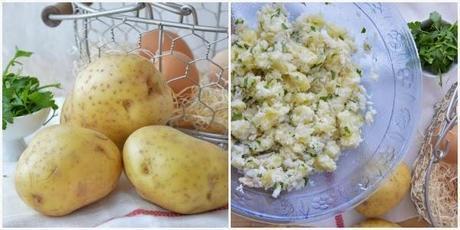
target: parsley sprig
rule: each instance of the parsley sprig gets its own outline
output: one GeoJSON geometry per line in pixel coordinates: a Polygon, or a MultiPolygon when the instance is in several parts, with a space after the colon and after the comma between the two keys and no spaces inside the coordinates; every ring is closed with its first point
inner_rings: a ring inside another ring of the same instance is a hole
{"type": "Polygon", "coordinates": [[[440,84],[442,84],[442,74],[447,72],[452,64],[457,61],[457,36],[458,32],[457,27],[457,22],[450,24],[443,21],[441,16],[437,11],[430,13],[430,17],[428,23],[425,24],[418,21],[407,23],[410,29],[414,38],[419,54],[422,66],[426,70],[440,76],[440,84]]]}
{"type": "Polygon", "coordinates": [[[2,110],[3,114],[2,119],[2,129],[6,129],[8,123],[12,124],[15,117],[30,114],[45,108],[53,108],[53,115],[58,108],[54,100],[52,92],[43,90],[47,88],[59,88],[61,84],[52,84],[41,86],[38,79],[32,76],[22,75],[21,70],[11,71],[9,70],[17,65],[21,66],[23,64],[17,60],[20,58],[30,57],[33,53],[16,48],[15,56],[10,60],[3,72],[2,110]]]}

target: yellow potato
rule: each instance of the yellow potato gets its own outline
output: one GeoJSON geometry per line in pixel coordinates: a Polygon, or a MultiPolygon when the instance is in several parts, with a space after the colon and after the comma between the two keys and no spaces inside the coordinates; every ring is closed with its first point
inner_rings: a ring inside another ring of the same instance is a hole
{"type": "Polygon", "coordinates": [[[376,218],[371,218],[373,219],[368,219],[354,226],[355,227],[359,227],[378,228],[396,228],[401,227],[401,226],[395,223],[390,222],[385,220],[376,218]]]}
{"type": "Polygon", "coordinates": [[[221,51],[214,56],[212,60],[215,64],[210,64],[210,69],[209,74],[211,82],[215,82],[222,86],[222,87],[227,88],[228,84],[228,50],[226,49],[222,51],[221,51]],[[220,80],[218,77],[220,73],[220,80]]]}
{"type": "Polygon", "coordinates": [[[198,213],[218,208],[228,204],[228,172],[227,155],[224,150],[213,144],[194,138],[168,126],[148,126],[135,131],[126,141],[123,151],[123,159],[126,174],[141,197],[171,211],[186,214],[198,213]]]}
{"type": "Polygon", "coordinates": [[[374,194],[373,194],[366,200],[355,208],[356,211],[367,217],[377,217],[385,214],[393,208],[397,206],[404,196],[408,191],[410,187],[411,174],[409,166],[402,162],[389,177],[383,183],[377,190],[374,194]]]}
{"type": "Polygon", "coordinates": [[[112,54],[96,60],[90,64],[78,75],[74,88],[64,104],[60,123],[68,123],[96,130],[106,135],[117,144],[120,149],[128,136],[135,130],[144,126],[156,124],[165,124],[172,114],[174,105],[171,90],[161,75],[150,61],[145,58],[135,54],[112,54]]]}
{"type": "Polygon", "coordinates": [[[93,130],[65,125],[56,125],[44,129],[37,134],[21,156],[18,162],[15,174],[16,191],[25,203],[36,210],[46,215],[53,216],[60,216],[68,214],[75,210],[94,202],[108,195],[116,186],[122,170],[122,160],[120,152],[116,145],[104,135],[93,130]]]}

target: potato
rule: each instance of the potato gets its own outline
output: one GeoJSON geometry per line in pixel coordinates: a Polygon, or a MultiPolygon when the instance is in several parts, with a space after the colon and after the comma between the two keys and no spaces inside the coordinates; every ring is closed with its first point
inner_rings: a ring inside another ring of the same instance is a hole
{"type": "Polygon", "coordinates": [[[137,130],[127,138],[123,151],[123,158],[126,174],[140,196],[164,208],[178,213],[187,214],[199,213],[224,206],[228,201],[228,174],[227,153],[217,146],[187,135],[173,128],[166,126],[149,126],[137,130]]]}
{"type": "Polygon", "coordinates": [[[371,218],[373,219],[368,219],[354,226],[355,227],[360,227],[379,228],[394,228],[401,227],[401,226],[395,223],[390,222],[385,220],[376,218],[371,218]]]}
{"type": "Polygon", "coordinates": [[[53,216],[60,216],[68,214],[75,210],[94,202],[108,195],[116,186],[122,170],[122,160],[120,151],[114,143],[104,135],[93,130],[65,125],[55,125],[42,130],[35,136],[18,161],[15,176],[16,191],[25,203],[36,210],[46,215],[53,216]]]}
{"type": "Polygon", "coordinates": [[[355,208],[356,211],[367,217],[377,217],[385,214],[394,207],[398,205],[408,191],[410,187],[411,174],[409,166],[402,162],[389,177],[383,183],[377,190],[374,194],[373,194],[366,200],[355,208]]]}
{"type": "Polygon", "coordinates": [[[91,63],[78,75],[74,88],[64,104],[60,123],[67,123],[93,129],[104,134],[116,143],[121,150],[124,142],[133,131],[144,126],[158,124],[165,124],[173,112],[173,99],[171,90],[161,75],[150,61],[145,58],[135,54],[113,54],[99,58],[91,63]]]}
{"type": "Polygon", "coordinates": [[[215,64],[210,64],[210,69],[209,74],[211,82],[215,82],[219,84],[221,86],[225,88],[229,87],[228,86],[228,77],[229,79],[228,70],[228,49],[226,49],[221,51],[214,56],[212,60],[215,64]],[[220,79],[218,78],[219,74],[220,72],[221,74],[220,79]],[[219,69],[222,68],[224,69],[219,69]]]}

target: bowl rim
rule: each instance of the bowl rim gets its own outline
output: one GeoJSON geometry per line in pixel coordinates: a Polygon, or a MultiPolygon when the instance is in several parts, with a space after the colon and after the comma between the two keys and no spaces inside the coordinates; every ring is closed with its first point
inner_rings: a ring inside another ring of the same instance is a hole
{"type": "MultiPolygon", "coordinates": [[[[395,7],[393,3],[380,3],[384,4],[394,12],[394,16],[404,23],[403,28],[404,32],[410,34],[409,45],[411,49],[415,52],[415,56],[416,62],[414,67],[417,71],[419,80],[419,87],[416,92],[417,97],[415,103],[413,116],[413,126],[407,137],[407,140],[395,151],[403,153],[396,155],[397,159],[391,162],[389,169],[383,173],[381,177],[376,180],[375,183],[370,186],[364,191],[347,202],[329,209],[319,215],[299,216],[282,216],[256,212],[240,206],[236,206],[231,202],[231,211],[238,215],[261,222],[275,224],[305,224],[327,219],[352,209],[356,206],[363,202],[366,197],[373,193],[403,159],[407,152],[409,146],[412,142],[416,133],[421,111],[422,100],[421,100],[423,85],[422,77],[423,77],[421,64],[415,42],[406,23],[397,7],[395,7]]],[[[368,18],[370,18],[361,7],[364,3],[348,3],[356,6],[368,18]]],[[[235,190],[230,184],[231,192],[235,192],[235,190]]],[[[392,113],[390,121],[394,119],[392,113]]],[[[393,71],[396,75],[394,68],[393,71]]]]}
{"type": "Polygon", "coordinates": [[[43,108],[39,110],[32,113],[27,114],[15,117],[13,118],[22,118],[30,116],[33,116],[39,114],[41,112],[45,111],[45,110],[49,111],[52,109],[49,107],[45,107],[47,108],[43,108]]]}
{"type": "MultiPolygon", "coordinates": [[[[10,130],[12,126],[17,125],[18,119],[19,121],[25,119],[26,119],[40,115],[41,113],[45,113],[45,110],[48,118],[49,114],[49,113],[51,109],[50,107],[46,107],[48,108],[43,108],[39,110],[32,113],[19,116],[15,117],[14,116],[13,123],[7,123],[7,127],[4,129],[2,129],[4,135],[6,130],[10,130]]],[[[45,116],[45,120],[46,122],[46,118],[45,116]]]]}
{"type": "MultiPolygon", "coordinates": [[[[440,76],[438,75],[433,73],[422,68],[423,76],[429,78],[433,78],[431,79],[437,78],[440,76]]],[[[450,73],[451,71],[457,67],[458,67],[458,63],[454,62],[455,63],[452,63],[448,71],[442,74],[442,75],[450,73]]]]}

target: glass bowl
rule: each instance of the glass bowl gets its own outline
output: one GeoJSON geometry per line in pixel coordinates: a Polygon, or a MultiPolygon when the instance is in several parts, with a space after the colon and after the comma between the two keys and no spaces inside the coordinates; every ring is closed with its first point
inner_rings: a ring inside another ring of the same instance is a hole
{"type": "MultiPolygon", "coordinates": [[[[322,14],[327,21],[347,29],[349,34],[354,37],[358,50],[354,58],[363,71],[363,83],[377,111],[374,122],[363,127],[363,141],[358,148],[345,150],[340,157],[336,171],[332,173],[322,173],[312,176],[308,185],[304,189],[287,192],[282,192],[277,199],[271,197],[271,191],[246,187],[242,191],[235,189],[241,184],[237,181],[240,176],[236,169],[232,168],[231,179],[232,194],[231,199],[231,210],[237,214],[264,222],[283,224],[304,224],[334,216],[354,207],[370,195],[393,168],[401,161],[414,134],[421,109],[422,72],[415,44],[406,23],[393,5],[381,3],[285,3],[285,7],[289,13],[291,21],[303,13],[312,14],[322,14]],[[370,55],[366,55],[362,47],[366,40],[372,47],[370,55]],[[372,70],[380,77],[376,81],[369,76],[372,70]],[[366,33],[361,32],[364,26],[366,33]]],[[[265,3],[233,3],[231,12],[232,19],[241,18],[253,28],[257,25],[256,13],[265,3]]]]}

